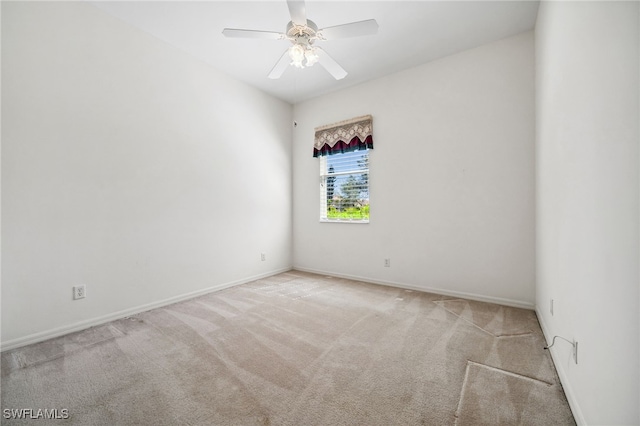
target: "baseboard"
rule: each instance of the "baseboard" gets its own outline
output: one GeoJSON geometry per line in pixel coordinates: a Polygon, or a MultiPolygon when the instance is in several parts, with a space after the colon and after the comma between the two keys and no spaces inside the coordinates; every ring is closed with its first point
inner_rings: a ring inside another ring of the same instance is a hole
{"type": "MultiPolygon", "coordinates": [[[[570,383],[563,365],[557,358],[556,349],[552,347],[549,350],[558,375],[571,410],[578,426],[588,425],[584,418],[582,411],[570,383]]],[[[537,306],[535,310],[540,325],[546,341],[550,342],[553,336],[549,329],[545,323],[542,315],[537,306]]]]}
{"type": "Polygon", "coordinates": [[[353,275],[317,270],[294,266],[293,269],[301,271],[343,278],[370,283],[431,293],[448,296],[473,300],[520,308],[534,310],[534,306],[532,303],[510,299],[487,296],[477,294],[462,292],[430,287],[417,286],[409,284],[357,276],[353,275]]]}
{"type": "Polygon", "coordinates": [[[150,310],[193,298],[263,278],[285,272],[290,271],[291,267],[280,269],[230,282],[219,284],[214,286],[146,304],[119,311],[102,316],[93,318],[45,331],[10,340],[0,343],[1,352],[32,344],[82,330],[150,310]]]}

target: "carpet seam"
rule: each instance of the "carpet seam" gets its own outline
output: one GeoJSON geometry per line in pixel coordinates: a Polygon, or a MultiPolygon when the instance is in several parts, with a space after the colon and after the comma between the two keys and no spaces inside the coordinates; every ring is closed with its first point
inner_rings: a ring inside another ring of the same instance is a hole
{"type": "Polygon", "coordinates": [[[531,381],[540,383],[551,387],[555,385],[554,383],[550,383],[542,380],[525,375],[518,373],[513,372],[495,367],[485,364],[469,360],[468,361],[467,369],[470,364],[476,365],[481,368],[485,368],[489,370],[495,371],[499,373],[508,375],[513,377],[520,378],[531,381]]]}
{"type": "Polygon", "coordinates": [[[469,368],[470,362],[471,361],[467,360],[467,364],[465,368],[465,375],[462,384],[458,404],[454,413],[454,416],[455,420],[454,425],[457,426],[459,420],[460,410],[464,396],[464,391],[465,393],[466,385],[468,380],[469,372],[469,368]]]}
{"type": "Polygon", "coordinates": [[[464,299],[453,299],[449,300],[445,300],[433,301],[431,302],[439,306],[443,309],[447,311],[484,332],[496,338],[511,337],[517,337],[531,335],[533,334],[531,330],[523,333],[505,334],[495,334],[485,329],[471,321],[458,314],[451,310],[441,305],[441,303],[446,302],[453,300],[466,300],[464,299]]]}

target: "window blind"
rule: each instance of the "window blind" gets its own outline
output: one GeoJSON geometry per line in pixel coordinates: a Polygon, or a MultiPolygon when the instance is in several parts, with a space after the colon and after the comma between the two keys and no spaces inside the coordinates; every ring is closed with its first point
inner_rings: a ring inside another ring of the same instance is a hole
{"type": "Polygon", "coordinates": [[[320,220],[325,221],[346,221],[369,222],[369,149],[364,149],[341,154],[320,157],[320,220]]]}

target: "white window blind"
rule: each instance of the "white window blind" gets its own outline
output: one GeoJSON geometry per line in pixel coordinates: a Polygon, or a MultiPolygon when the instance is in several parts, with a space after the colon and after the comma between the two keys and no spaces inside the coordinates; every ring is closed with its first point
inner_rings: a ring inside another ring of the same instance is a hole
{"type": "Polygon", "coordinates": [[[369,199],[369,149],[364,149],[320,157],[320,221],[353,222],[365,223],[369,222],[369,214],[370,210],[369,199]]]}

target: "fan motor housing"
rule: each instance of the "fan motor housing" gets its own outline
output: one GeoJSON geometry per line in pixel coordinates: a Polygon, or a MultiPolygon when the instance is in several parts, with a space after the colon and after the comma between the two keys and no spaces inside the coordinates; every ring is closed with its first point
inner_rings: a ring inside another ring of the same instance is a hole
{"type": "Polygon", "coordinates": [[[312,20],[307,20],[307,24],[305,26],[297,25],[292,22],[288,22],[286,33],[287,37],[296,43],[301,44],[311,44],[315,40],[318,29],[316,24],[312,20]]]}

